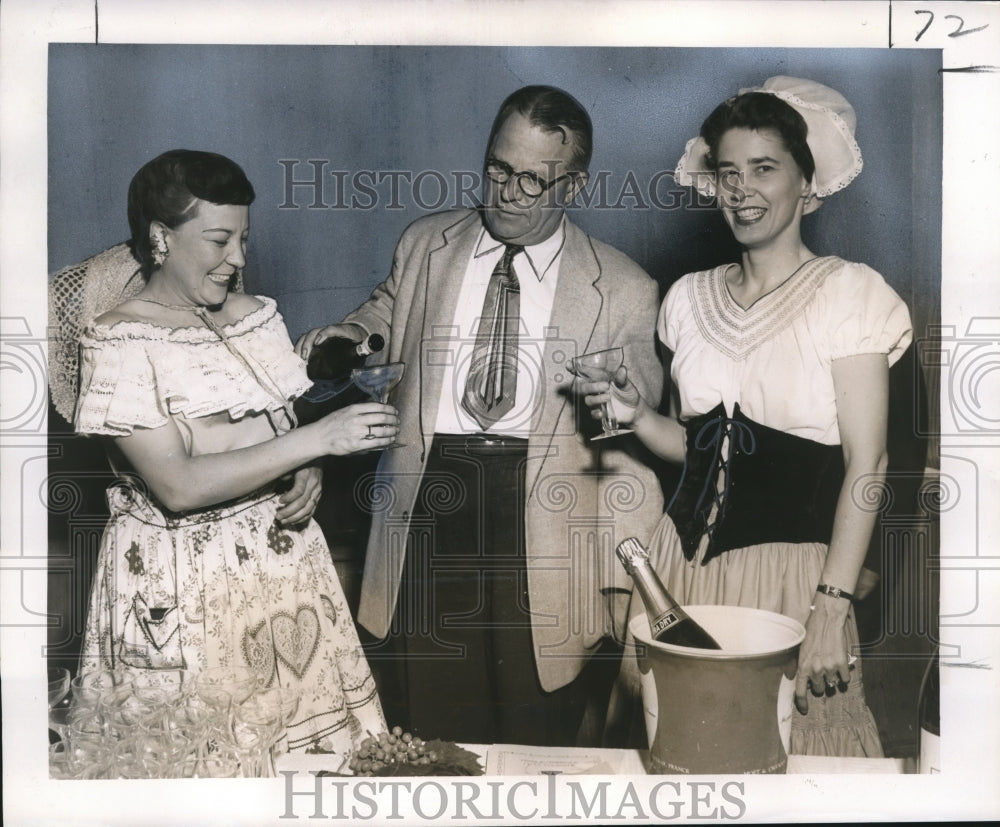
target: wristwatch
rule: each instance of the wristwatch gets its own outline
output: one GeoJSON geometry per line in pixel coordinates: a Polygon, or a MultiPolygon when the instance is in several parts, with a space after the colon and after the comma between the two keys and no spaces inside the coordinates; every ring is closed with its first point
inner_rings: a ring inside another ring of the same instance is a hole
{"type": "Polygon", "coordinates": [[[816,591],[834,598],[843,598],[853,602],[855,596],[843,589],[825,584],[819,584],[816,591]]]}

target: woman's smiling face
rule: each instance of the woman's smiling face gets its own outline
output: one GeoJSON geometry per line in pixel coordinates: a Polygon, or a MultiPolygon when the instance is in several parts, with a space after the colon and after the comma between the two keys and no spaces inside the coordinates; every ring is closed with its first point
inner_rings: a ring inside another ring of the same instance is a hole
{"type": "Polygon", "coordinates": [[[172,229],[160,226],[155,229],[163,232],[169,253],[158,272],[165,287],[177,296],[177,304],[194,304],[202,306],[216,306],[225,302],[234,274],[245,265],[245,251],[248,232],[249,210],[247,206],[214,204],[199,199],[194,206],[194,217],[172,229]]]}
{"type": "Polygon", "coordinates": [[[718,204],[737,241],[749,249],[761,248],[780,240],[795,242],[800,240],[799,228],[806,198],[810,192],[810,184],[776,131],[732,128],[722,136],[717,150],[718,204]]]}

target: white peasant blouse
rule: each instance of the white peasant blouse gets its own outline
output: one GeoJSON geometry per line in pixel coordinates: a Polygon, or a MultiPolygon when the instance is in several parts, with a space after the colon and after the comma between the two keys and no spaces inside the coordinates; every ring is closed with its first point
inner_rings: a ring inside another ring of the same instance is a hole
{"type": "Polygon", "coordinates": [[[661,306],[657,328],[659,338],[672,353],[671,376],[679,391],[682,419],[704,413],[722,402],[731,416],[736,402],[747,417],[761,424],[827,445],[840,443],[831,365],[835,359],[864,354],[885,354],[890,365],[896,362],[911,342],[913,332],[907,307],[879,273],[867,266],[831,256],[812,259],[787,280],[744,310],[731,296],[724,278],[731,264],[685,275],[670,288],[661,306]]]}
{"type": "Polygon", "coordinates": [[[81,337],[81,361],[80,392],[74,419],[77,433],[127,437],[137,428],[155,429],[164,425],[172,418],[179,426],[192,455],[226,450],[258,443],[275,436],[274,422],[284,417],[284,405],[311,387],[303,361],[295,354],[283,320],[272,298],[257,296],[262,305],[235,322],[220,328],[229,344],[208,328],[197,326],[172,329],[137,321],[120,321],[109,326],[91,325],[81,337]]]}

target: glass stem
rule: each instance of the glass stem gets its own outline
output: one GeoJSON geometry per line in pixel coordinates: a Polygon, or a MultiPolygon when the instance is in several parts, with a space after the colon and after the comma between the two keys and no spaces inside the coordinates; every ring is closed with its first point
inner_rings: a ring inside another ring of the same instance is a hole
{"type": "Polygon", "coordinates": [[[602,403],[601,409],[602,411],[602,427],[605,432],[611,432],[617,430],[618,424],[611,407],[610,403],[602,403]]]}

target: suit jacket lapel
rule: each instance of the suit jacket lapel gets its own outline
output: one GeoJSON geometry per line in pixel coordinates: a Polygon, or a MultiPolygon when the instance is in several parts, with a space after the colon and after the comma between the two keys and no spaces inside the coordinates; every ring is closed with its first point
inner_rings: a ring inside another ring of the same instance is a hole
{"type": "Polygon", "coordinates": [[[431,249],[428,257],[424,320],[422,326],[420,346],[421,387],[421,407],[424,430],[431,434],[436,422],[443,382],[444,364],[441,354],[446,349],[454,347],[452,327],[459,295],[468,264],[482,228],[482,222],[477,213],[470,212],[444,231],[441,245],[431,249]],[[444,347],[436,347],[439,341],[444,347]]]}
{"type": "Polygon", "coordinates": [[[564,416],[572,417],[571,397],[565,392],[557,394],[554,384],[567,389],[572,378],[566,369],[567,359],[587,351],[594,335],[604,300],[598,283],[601,276],[600,266],[587,235],[567,219],[565,241],[549,327],[553,333],[544,346],[544,400],[533,415],[526,483],[529,493],[533,490],[545,458],[553,448],[552,443],[561,426],[562,430],[575,428],[575,422],[560,421],[564,416]]]}

